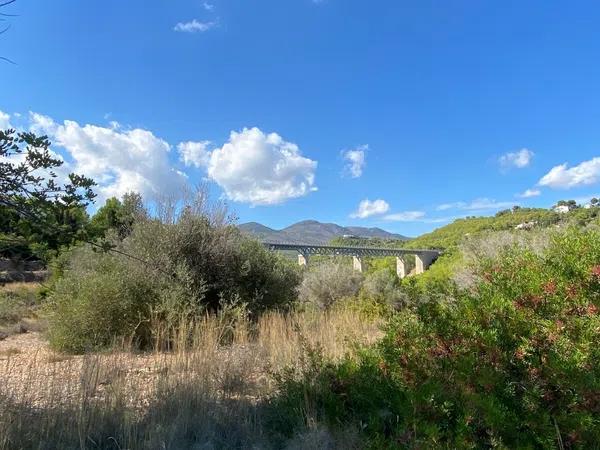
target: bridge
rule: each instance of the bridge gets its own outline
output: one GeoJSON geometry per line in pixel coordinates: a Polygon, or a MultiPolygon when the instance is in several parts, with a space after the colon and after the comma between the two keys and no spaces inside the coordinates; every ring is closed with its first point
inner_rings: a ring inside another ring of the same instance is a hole
{"type": "Polygon", "coordinates": [[[403,278],[407,276],[404,256],[410,255],[414,255],[416,264],[415,267],[415,273],[420,274],[429,268],[441,254],[441,251],[436,250],[418,249],[403,249],[387,248],[365,247],[341,246],[318,245],[283,243],[274,243],[266,242],[262,244],[272,251],[294,251],[298,253],[298,263],[302,266],[307,266],[310,256],[315,255],[346,256],[353,256],[353,266],[355,270],[362,272],[362,266],[363,258],[368,257],[383,257],[396,256],[396,270],[399,277],[403,278]]]}

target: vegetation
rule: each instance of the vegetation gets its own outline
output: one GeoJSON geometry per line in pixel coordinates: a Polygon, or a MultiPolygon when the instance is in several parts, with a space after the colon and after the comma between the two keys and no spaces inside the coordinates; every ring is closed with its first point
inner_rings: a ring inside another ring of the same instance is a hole
{"type": "MultiPolygon", "coordinates": [[[[0,449],[107,449],[266,448],[278,448],[285,444],[266,427],[272,411],[265,406],[264,399],[277,394],[270,373],[288,366],[300,366],[305,347],[319,346],[326,357],[336,360],[352,349],[352,344],[373,342],[379,335],[377,324],[364,320],[348,309],[336,309],[326,313],[266,313],[256,321],[249,321],[244,315],[223,311],[193,323],[183,323],[171,337],[171,352],[137,354],[134,348],[118,346],[109,352],[72,357],[54,353],[39,347],[29,353],[4,350],[0,341],[0,449]]],[[[361,448],[356,434],[334,436],[324,430],[299,434],[288,442],[290,448],[361,448]]]]}
{"type": "Polygon", "coordinates": [[[600,236],[598,232],[570,230],[554,235],[548,248],[542,253],[513,246],[502,249],[497,257],[480,260],[475,288],[443,302],[425,302],[397,313],[386,327],[385,336],[377,345],[365,349],[358,360],[349,357],[340,363],[327,362],[318,351],[311,355],[310,363],[300,371],[288,370],[279,377],[282,394],[271,405],[279,412],[273,426],[288,437],[312,423],[324,423],[333,428],[360,429],[372,448],[386,448],[395,446],[463,448],[480,447],[518,448],[594,448],[600,440],[600,352],[596,344],[600,338],[600,236]]]}
{"type": "Polygon", "coordinates": [[[58,181],[57,172],[64,162],[50,150],[50,143],[44,135],[40,137],[28,132],[17,133],[13,130],[0,131],[0,256],[11,257],[46,257],[48,251],[55,251],[65,245],[70,245],[83,237],[83,226],[88,219],[84,208],[96,197],[92,190],[94,183],[91,179],[72,173],[66,176],[68,180],[65,184],[58,181]]]}
{"type": "Polygon", "coordinates": [[[200,214],[203,204],[190,203],[179,208],[177,213],[169,215],[169,223],[160,218],[139,220],[131,225],[129,234],[121,240],[117,234],[113,236],[108,254],[89,247],[79,247],[64,256],[60,276],[48,297],[46,307],[49,319],[49,335],[51,344],[58,349],[79,352],[106,347],[116,338],[130,338],[140,347],[149,347],[154,341],[156,322],[162,327],[176,326],[180,320],[196,320],[208,312],[214,312],[226,306],[242,306],[252,317],[270,309],[289,307],[295,298],[295,290],[301,280],[297,266],[280,256],[267,251],[262,245],[245,237],[220,214],[207,215],[200,214]]]}
{"type": "Polygon", "coordinates": [[[0,286],[0,338],[8,336],[12,334],[44,329],[44,322],[39,313],[39,296],[40,292],[39,285],[32,283],[12,283],[5,286],[0,286]]]}
{"type": "Polygon", "coordinates": [[[360,273],[353,270],[351,266],[335,260],[333,263],[324,263],[312,266],[305,274],[302,282],[299,288],[299,301],[313,305],[320,309],[329,309],[337,303],[345,300],[349,300],[357,294],[360,288],[362,277],[360,273]]]}
{"type": "MultiPolygon", "coordinates": [[[[44,138],[10,132],[0,135],[5,156],[23,155],[25,163],[1,165],[0,227],[3,257],[23,258],[42,257],[49,261],[52,275],[43,288],[14,284],[0,291],[0,359],[7,359],[0,386],[0,448],[487,448],[594,448],[600,440],[600,313],[600,244],[598,200],[585,209],[565,200],[569,212],[515,207],[491,217],[467,217],[409,242],[339,237],[333,244],[444,249],[443,256],[423,275],[398,280],[394,258],[368,259],[363,275],[353,271],[349,260],[312,260],[308,269],[301,271],[293,261],[267,251],[261,244],[243,235],[221,203],[211,204],[203,191],[154,204],[150,215],[138,193],[110,199],[89,219],[85,206],[93,199],[92,180],[74,176],[66,186],[55,182],[53,170],[61,166],[44,138]],[[46,328],[50,346],[32,354],[8,345],[8,334],[46,328]]],[[[409,272],[415,261],[405,260],[409,272]]]]}

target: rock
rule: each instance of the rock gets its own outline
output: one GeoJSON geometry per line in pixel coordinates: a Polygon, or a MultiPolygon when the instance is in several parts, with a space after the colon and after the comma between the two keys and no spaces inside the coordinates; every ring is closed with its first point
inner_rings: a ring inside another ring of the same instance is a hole
{"type": "Polygon", "coordinates": [[[5,340],[9,335],[7,333],[3,332],[0,331],[0,341],[5,340]]]}

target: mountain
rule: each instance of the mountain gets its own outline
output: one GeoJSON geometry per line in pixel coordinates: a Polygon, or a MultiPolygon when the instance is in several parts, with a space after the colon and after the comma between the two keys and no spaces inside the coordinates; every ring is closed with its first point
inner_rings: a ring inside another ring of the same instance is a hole
{"type": "Polygon", "coordinates": [[[379,228],[353,227],[345,227],[332,223],[323,223],[313,220],[306,220],[291,225],[281,230],[276,230],[268,227],[256,222],[250,222],[239,225],[239,228],[245,233],[253,236],[263,241],[279,242],[300,243],[318,245],[328,244],[332,239],[350,235],[365,238],[374,238],[408,240],[409,238],[401,235],[388,232],[379,228]]]}

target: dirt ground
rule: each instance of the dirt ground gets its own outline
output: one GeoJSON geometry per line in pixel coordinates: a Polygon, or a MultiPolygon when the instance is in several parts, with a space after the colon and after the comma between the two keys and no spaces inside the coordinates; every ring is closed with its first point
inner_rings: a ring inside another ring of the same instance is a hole
{"type": "Polygon", "coordinates": [[[220,391],[233,387],[232,394],[237,390],[235,385],[242,383],[241,390],[246,398],[257,398],[269,386],[268,364],[254,346],[238,346],[220,349],[216,352],[152,353],[111,352],[88,355],[65,355],[52,350],[40,332],[31,332],[11,336],[0,342],[0,394],[13,399],[17,402],[35,407],[45,407],[74,402],[79,403],[92,399],[97,400],[124,399],[130,406],[142,408],[150,403],[156,394],[158,387],[167,385],[172,386],[196,379],[207,388],[220,391]]]}

